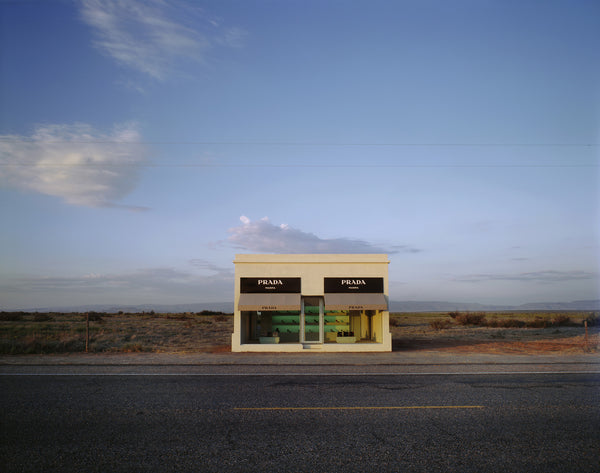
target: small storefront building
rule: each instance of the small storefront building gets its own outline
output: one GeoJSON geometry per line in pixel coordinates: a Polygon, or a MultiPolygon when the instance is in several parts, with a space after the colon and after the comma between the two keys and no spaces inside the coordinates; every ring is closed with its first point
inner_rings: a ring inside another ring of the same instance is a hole
{"type": "Polygon", "coordinates": [[[389,330],[388,257],[384,254],[287,254],[283,255],[237,254],[235,260],[235,295],[234,332],[232,336],[232,352],[295,352],[310,351],[333,352],[389,352],[392,348],[391,334],[389,330]]]}

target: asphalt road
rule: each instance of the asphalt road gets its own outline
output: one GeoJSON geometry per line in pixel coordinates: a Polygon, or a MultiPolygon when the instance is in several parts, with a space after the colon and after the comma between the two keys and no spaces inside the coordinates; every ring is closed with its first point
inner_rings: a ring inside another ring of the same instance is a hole
{"type": "Polygon", "coordinates": [[[339,472],[367,471],[386,472],[437,471],[484,472],[598,472],[600,464],[600,375],[596,373],[468,374],[418,374],[260,375],[160,373],[154,374],[13,374],[0,375],[1,428],[0,447],[2,471],[116,472],[120,471],[297,472],[339,472]]]}

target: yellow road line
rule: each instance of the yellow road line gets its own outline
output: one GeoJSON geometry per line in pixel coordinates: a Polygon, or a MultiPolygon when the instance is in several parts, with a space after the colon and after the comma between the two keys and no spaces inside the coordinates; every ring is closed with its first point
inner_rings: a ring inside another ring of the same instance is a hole
{"type": "Polygon", "coordinates": [[[473,405],[475,406],[359,406],[337,407],[236,407],[232,410],[249,411],[258,411],[281,410],[359,410],[398,410],[421,409],[482,409],[486,406],[473,405]]]}

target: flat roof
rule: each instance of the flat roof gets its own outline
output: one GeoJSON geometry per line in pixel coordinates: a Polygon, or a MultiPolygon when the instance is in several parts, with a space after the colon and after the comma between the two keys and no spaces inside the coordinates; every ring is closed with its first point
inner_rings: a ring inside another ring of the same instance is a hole
{"type": "Polygon", "coordinates": [[[382,263],[389,264],[388,254],[236,254],[234,263],[268,263],[272,264],[279,263],[369,263],[382,263]]]}

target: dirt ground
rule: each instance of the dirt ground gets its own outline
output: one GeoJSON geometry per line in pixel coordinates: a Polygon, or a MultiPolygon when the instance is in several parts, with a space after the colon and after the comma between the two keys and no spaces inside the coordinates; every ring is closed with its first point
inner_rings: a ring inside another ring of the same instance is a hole
{"type": "Polygon", "coordinates": [[[434,330],[418,327],[392,327],[393,341],[393,351],[437,350],[436,351],[457,353],[526,354],[598,353],[600,349],[600,335],[598,329],[593,330],[589,329],[586,337],[584,328],[574,327],[536,329],[522,328],[516,329],[477,327],[453,327],[441,330],[434,330]]]}
{"type": "MultiPolygon", "coordinates": [[[[451,353],[525,354],[551,354],[600,353],[600,329],[589,329],[586,337],[584,328],[576,327],[570,327],[535,329],[522,328],[516,329],[477,327],[453,327],[441,330],[432,330],[428,325],[391,327],[393,352],[428,350],[451,353]]],[[[229,343],[224,344],[210,343],[212,340],[206,340],[202,347],[198,347],[200,351],[216,353],[230,351],[229,343]]]]}
{"type": "MultiPolygon", "coordinates": [[[[600,353],[600,327],[589,328],[586,338],[584,327],[563,327],[534,329],[530,328],[496,328],[469,326],[453,326],[440,330],[431,329],[428,319],[419,320],[408,316],[405,323],[390,327],[394,352],[429,350],[451,353],[529,354],[600,353]]],[[[215,338],[205,338],[199,351],[216,353],[230,351],[229,338],[230,334],[225,327],[221,327],[226,338],[225,343],[216,343],[215,338]]]]}
{"type": "MultiPolygon", "coordinates": [[[[580,354],[600,352],[600,327],[588,327],[587,337],[580,318],[571,317],[571,326],[558,326],[543,328],[503,328],[484,326],[460,325],[450,320],[448,314],[396,314],[390,320],[394,352],[403,352],[425,350],[452,353],[527,354],[580,354]],[[441,319],[448,321],[448,326],[441,329],[432,328],[431,322],[441,319]]],[[[90,323],[90,353],[123,353],[142,352],[165,353],[222,353],[230,351],[231,335],[233,331],[233,318],[229,316],[197,316],[189,314],[117,314],[105,315],[90,323]]],[[[68,353],[85,351],[86,324],[84,316],[69,314],[52,314],[44,318],[37,314],[27,314],[15,320],[0,320],[0,350],[3,354],[68,353]]],[[[524,321],[538,315],[519,315],[524,321]]],[[[548,320],[556,314],[547,314],[548,320]]]]}

